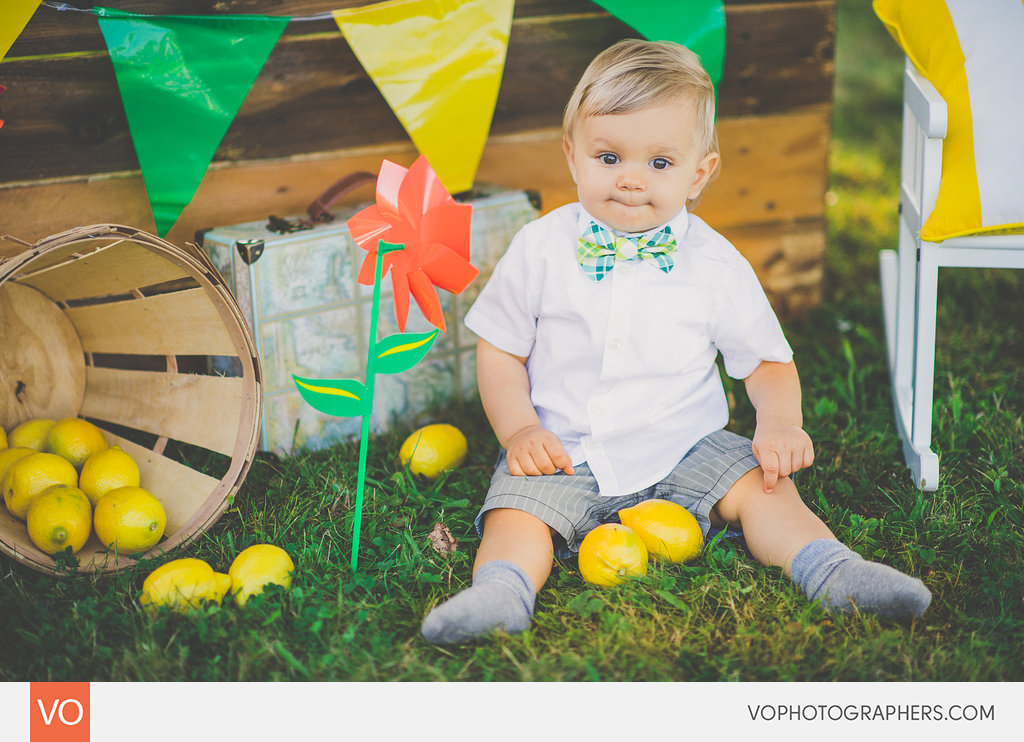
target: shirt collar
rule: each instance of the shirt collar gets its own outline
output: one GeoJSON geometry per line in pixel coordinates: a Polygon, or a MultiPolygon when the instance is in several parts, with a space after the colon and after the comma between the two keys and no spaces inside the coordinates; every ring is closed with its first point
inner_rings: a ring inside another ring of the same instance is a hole
{"type": "Polygon", "coordinates": [[[663,229],[667,226],[671,227],[672,233],[679,238],[686,233],[689,223],[689,216],[685,207],[674,217],[666,223],[642,233],[621,233],[613,229],[605,223],[589,214],[584,207],[580,204],[578,219],[578,233],[582,235],[588,226],[593,222],[621,236],[637,237],[643,235],[651,234],[663,229]]]}

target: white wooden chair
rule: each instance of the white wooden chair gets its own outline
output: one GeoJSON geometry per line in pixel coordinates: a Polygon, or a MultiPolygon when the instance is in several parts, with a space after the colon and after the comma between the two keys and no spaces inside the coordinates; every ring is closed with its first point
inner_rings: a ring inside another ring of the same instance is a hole
{"type": "Polygon", "coordinates": [[[919,489],[934,490],[938,487],[939,460],[931,446],[938,268],[946,267],[1024,268],[1024,235],[987,235],[950,238],[938,243],[920,239],[919,232],[935,205],[940,179],[943,140],[947,132],[947,105],[936,89],[908,60],[905,66],[899,238],[897,250],[880,251],[881,284],[893,398],[905,460],[919,489]]]}

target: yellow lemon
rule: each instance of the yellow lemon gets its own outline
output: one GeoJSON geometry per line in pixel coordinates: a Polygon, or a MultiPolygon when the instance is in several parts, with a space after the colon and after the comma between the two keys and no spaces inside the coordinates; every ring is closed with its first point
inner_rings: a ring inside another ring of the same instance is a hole
{"type": "Polygon", "coordinates": [[[685,562],[699,555],[704,543],[702,531],[695,517],[681,505],[663,499],[650,499],[618,512],[619,518],[622,523],[633,530],[644,542],[650,554],[674,562],[685,562]]]}
{"type": "Polygon", "coordinates": [[[138,487],[140,483],[140,470],[133,458],[118,446],[114,446],[91,455],[82,467],[79,479],[79,487],[88,497],[94,506],[104,494],[111,490],[126,486],[138,487]]]}
{"type": "Polygon", "coordinates": [[[622,583],[626,578],[646,575],[648,566],[648,554],[647,549],[640,537],[624,525],[610,523],[597,526],[582,541],[579,552],[579,566],[582,576],[587,582],[604,586],[612,586],[622,583]]]}
{"type": "Polygon", "coordinates": [[[258,544],[243,550],[234,560],[228,571],[231,581],[231,591],[238,603],[243,606],[252,595],[261,593],[266,584],[278,584],[287,589],[291,583],[291,574],[294,569],[294,565],[289,555],[281,548],[268,544],[258,544]]]}
{"type": "Polygon", "coordinates": [[[15,448],[11,447],[0,451],[0,485],[1,485],[9,468],[17,461],[35,452],[33,449],[25,448],[15,448]]]}
{"type": "Polygon", "coordinates": [[[404,442],[400,449],[399,456],[401,463],[409,466],[410,471],[431,479],[438,477],[442,472],[456,468],[464,461],[467,451],[467,442],[465,436],[455,427],[449,424],[432,424],[414,431],[404,442]]]}
{"type": "Polygon", "coordinates": [[[98,500],[93,517],[96,534],[104,545],[121,553],[129,554],[146,551],[158,543],[166,527],[166,513],[158,499],[148,491],[136,486],[126,486],[109,491],[98,500]]]}
{"type": "Polygon", "coordinates": [[[165,605],[181,611],[199,607],[205,602],[220,603],[230,587],[232,581],[228,575],[215,572],[209,564],[202,560],[194,558],[182,558],[166,563],[149,574],[144,581],[140,601],[143,606],[155,607],[165,605]]]}
{"type": "Polygon", "coordinates": [[[31,501],[45,489],[54,484],[77,486],[77,473],[71,464],[57,455],[43,452],[34,452],[16,461],[9,467],[2,484],[4,500],[10,513],[22,521],[26,520],[28,509],[31,501]]]}
{"type": "Polygon", "coordinates": [[[108,444],[101,430],[91,422],[80,418],[65,418],[56,423],[50,430],[47,436],[47,447],[49,451],[63,457],[73,464],[79,471],[90,456],[97,452],[108,448],[108,444]]]}
{"type": "Polygon", "coordinates": [[[8,442],[10,447],[21,447],[28,448],[38,451],[45,451],[47,438],[52,427],[56,424],[54,420],[46,419],[33,419],[20,424],[10,431],[8,442]]]}
{"type": "Polygon", "coordinates": [[[1,426],[0,429],[0,450],[8,449],[8,444],[6,432],[1,426]]]}
{"type": "Polygon", "coordinates": [[[30,539],[39,549],[48,554],[55,554],[70,546],[72,553],[79,551],[85,544],[91,532],[92,510],[89,500],[81,490],[71,486],[58,484],[48,487],[32,500],[27,512],[27,528],[30,539]]]}

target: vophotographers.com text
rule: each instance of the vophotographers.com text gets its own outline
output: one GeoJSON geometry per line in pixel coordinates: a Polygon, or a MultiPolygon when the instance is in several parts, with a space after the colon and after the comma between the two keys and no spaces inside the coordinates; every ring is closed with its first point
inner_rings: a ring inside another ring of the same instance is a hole
{"type": "Polygon", "coordinates": [[[753,705],[748,704],[747,708],[751,721],[776,722],[859,721],[927,721],[958,722],[995,721],[995,705],[963,705],[953,704],[945,707],[940,704],[794,704],[753,705]]]}

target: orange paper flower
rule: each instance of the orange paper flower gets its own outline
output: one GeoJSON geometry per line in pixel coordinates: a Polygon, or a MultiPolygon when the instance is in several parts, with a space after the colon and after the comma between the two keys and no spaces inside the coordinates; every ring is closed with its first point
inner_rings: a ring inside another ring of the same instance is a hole
{"type": "Polygon", "coordinates": [[[387,160],[382,163],[376,186],[376,203],[353,216],[346,224],[356,244],[369,252],[362,265],[358,278],[363,285],[373,285],[379,241],[404,245],[404,250],[386,253],[383,257],[383,274],[391,271],[396,317],[399,328],[404,331],[408,315],[410,294],[414,297],[425,318],[443,332],[446,327],[436,287],[458,295],[480,272],[469,261],[472,205],[455,202],[424,157],[420,156],[409,169],[387,160]]]}

